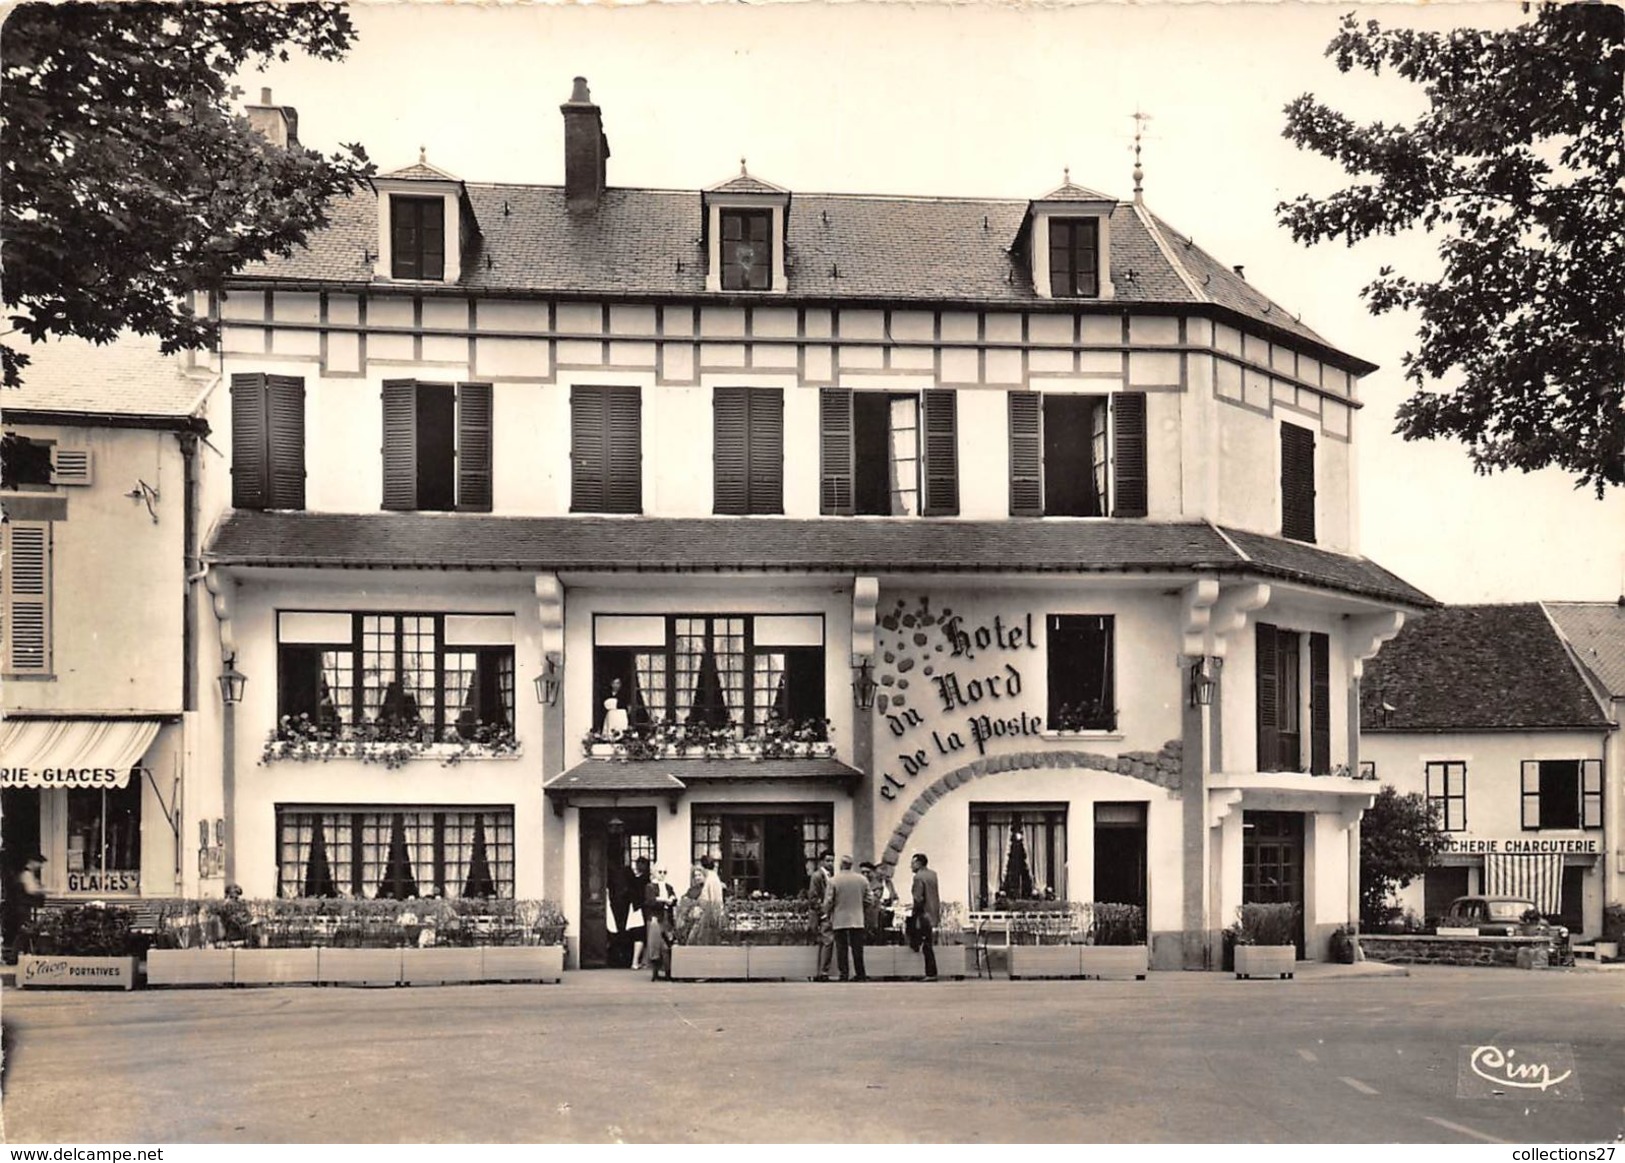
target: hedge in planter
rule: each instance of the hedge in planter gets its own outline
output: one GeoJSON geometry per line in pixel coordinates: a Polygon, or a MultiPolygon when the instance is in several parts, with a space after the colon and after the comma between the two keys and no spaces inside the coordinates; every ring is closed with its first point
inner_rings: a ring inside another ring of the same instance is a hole
{"type": "Polygon", "coordinates": [[[1239,978],[1294,977],[1296,958],[1295,939],[1299,906],[1291,902],[1271,903],[1253,902],[1238,907],[1236,923],[1226,934],[1233,941],[1235,974],[1239,978]]]}
{"type": "Polygon", "coordinates": [[[18,955],[18,984],[25,988],[106,988],[133,989],[137,959],[147,949],[148,937],[130,932],[132,913],[129,909],[89,904],[40,911],[19,933],[19,948],[29,950],[18,955]]]}

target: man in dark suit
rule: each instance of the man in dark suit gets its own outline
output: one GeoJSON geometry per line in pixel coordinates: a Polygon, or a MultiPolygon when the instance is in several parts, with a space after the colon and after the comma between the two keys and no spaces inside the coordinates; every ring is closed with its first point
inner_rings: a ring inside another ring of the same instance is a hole
{"type": "Polygon", "coordinates": [[[933,945],[934,931],[940,923],[941,910],[938,877],[934,870],[929,868],[927,855],[916,852],[911,861],[913,876],[911,894],[916,935],[920,941],[925,960],[925,981],[937,981],[938,969],[933,945]]]}
{"type": "Polygon", "coordinates": [[[866,878],[854,871],[852,856],[842,856],[841,871],[830,880],[826,898],[826,909],[832,926],[840,980],[849,981],[849,950],[856,981],[867,981],[864,959],[863,934],[865,922],[865,907],[869,894],[869,885],[866,878]]]}
{"type": "Polygon", "coordinates": [[[821,854],[820,861],[810,876],[808,894],[809,898],[817,903],[819,911],[818,952],[817,967],[815,980],[828,981],[834,953],[834,940],[827,901],[829,884],[833,875],[833,853],[826,851],[821,854]]]}

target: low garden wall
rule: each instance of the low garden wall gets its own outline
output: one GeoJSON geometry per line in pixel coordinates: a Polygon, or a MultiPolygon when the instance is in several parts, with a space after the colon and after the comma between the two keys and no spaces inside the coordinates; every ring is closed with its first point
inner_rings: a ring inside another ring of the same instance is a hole
{"type": "Polygon", "coordinates": [[[1559,961],[1553,950],[1554,940],[1547,936],[1494,937],[1490,936],[1438,936],[1414,934],[1395,935],[1362,934],[1357,938],[1365,959],[1378,962],[1405,964],[1432,964],[1466,966],[1495,966],[1521,968],[1545,968],[1559,961]]]}

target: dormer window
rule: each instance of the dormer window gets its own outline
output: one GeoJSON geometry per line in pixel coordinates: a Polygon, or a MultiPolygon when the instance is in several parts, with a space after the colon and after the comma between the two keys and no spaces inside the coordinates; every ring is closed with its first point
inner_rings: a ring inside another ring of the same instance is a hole
{"type": "Polygon", "coordinates": [[[421,159],[416,164],[373,179],[378,198],[378,243],[374,272],[375,278],[456,284],[462,277],[461,259],[476,243],[480,230],[461,180],[421,159]]]}
{"type": "Polygon", "coordinates": [[[445,200],[441,197],[397,195],[390,195],[391,211],[391,277],[399,279],[419,279],[440,280],[444,279],[445,245],[445,200]]]}
{"type": "Polygon", "coordinates": [[[1055,218],[1049,220],[1049,261],[1051,294],[1055,297],[1099,297],[1100,222],[1098,218],[1055,218]]]}
{"type": "Polygon", "coordinates": [[[721,235],[721,286],[723,290],[770,290],[772,283],[772,210],[738,210],[722,209],[720,213],[721,235]]]}

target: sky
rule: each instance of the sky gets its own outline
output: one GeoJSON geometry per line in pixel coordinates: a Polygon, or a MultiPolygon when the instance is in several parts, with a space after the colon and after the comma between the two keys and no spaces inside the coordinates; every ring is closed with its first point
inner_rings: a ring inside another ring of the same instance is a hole
{"type": "MultiPolygon", "coordinates": [[[[358,41],[342,64],[299,58],[238,79],[250,100],[265,86],[299,111],[301,141],[320,150],[358,140],[383,172],[414,162],[421,147],[431,163],[469,181],[562,184],[562,104],[576,75],[587,77],[611,146],[611,186],[699,189],[728,179],[746,157],[751,173],[795,191],[1030,198],[1054,189],[1063,177],[1127,200],[1132,194],[1134,112],[1149,114],[1142,148],[1146,205],[1344,350],[1381,366],[1360,385],[1358,484],[1361,552],[1442,601],[1612,600],[1625,594],[1625,489],[1600,500],[1562,473],[1477,475],[1460,444],[1404,441],[1392,434],[1395,407],[1410,394],[1400,359],[1414,344],[1414,317],[1369,315],[1358,293],[1384,263],[1423,276],[1434,270],[1434,241],[1423,235],[1307,248],[1293,242],[1274,216],[1278,202],[1347,185],[1346,174],[1282,138],[1285,104],[1307,91],[1361,121],[1407,119],[1422,108],[1417,89],[1392,75],[1340,74],[1323,52],[1347,6],[1327,3],[1001,5],[974,1],[954,4],[825,3],[558,5],[356,4],[358,41]]],[[[1390,4],[1355,10],[1359,17],[1407,27],[1505,26],[1522,18],[1517,4],[1390,4]]]]}

